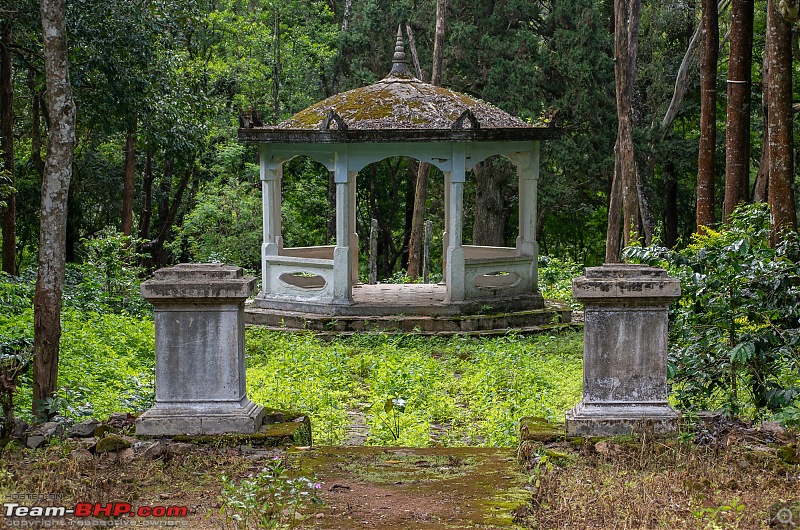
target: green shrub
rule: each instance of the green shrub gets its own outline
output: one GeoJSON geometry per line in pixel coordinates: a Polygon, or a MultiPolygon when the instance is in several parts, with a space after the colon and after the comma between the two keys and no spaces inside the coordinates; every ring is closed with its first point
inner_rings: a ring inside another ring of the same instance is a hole
{"type": "Polygon", "coordinates": [[[219,262],[243,267],[252,270],[260,270],[260,257],[262,238],[261,190],[254,183],[232,179],[219,179],[202,185],[197,195],[196,205],[187,215],[172,246],[179,246],[185,243],[192,258],[199,262],[219,262]]]}
{"type": "Polygon", "coordinates": [[[769,215],[765,205],[753,205],[739,208],[720,232],[708,229],[701,235],[695,235],[691,244],[683,250],[675,251],[656,246],[648,248],[630,247],[625,250],[625,257],[631,261],[666,267],[681,280],[682,296],[671,310],[669,375],[677,401],[683,408],[700,409],[721,407],[732,413],[746,413],[759,418],[768,412],[779,413],[789,407],[797,407],[800,390],[800,247],[796,233],[787,234],[786,241],[775,248],[769,247],[769,215]]]}
{"type": "MultiPolygon", "coordinates": [[[[152,319],[127,315],[88,313],[67,309],[62,315],[62,331],[57,394],[50,399],[51,408],[68,422],[75,422],[87,417],[107,418],[111,412],[141,412],[152,405],[154,390],[154,332],[152,319]]],[[[21,336],[28,332],[32,338],[32,311],[11,319],[0,319],[0,335],[21,336]]],[[[16,402],[16,415],[27,420],[31,420],[31,375],[30,370],[21,381],[16,402]]]]}
{"type": "Polygon", "coordinates": [[[567,302],[573,310],[579,310],[583,307],[572,298],[572,280],[577,277],[582,275],[584,271],[584,267],[567,259],[561,259],[553,257],[543,256],[539,256],[538,282],[540,291],[545,299],[556,300],[567,302]]]}
{"type": "Polygon", "coordinates": [[[136,252],[137,241],[129,236],[125,236],[112,227],[106,227],[93,237],[81,240],[82,263],[68,265],[63,299],[65,308],[73,308],[85,311],[124,313],[140,316],[151,313],[150,305],[139,295],[140,277],[144,271],[138,264],[142,255],[136,252]]]}

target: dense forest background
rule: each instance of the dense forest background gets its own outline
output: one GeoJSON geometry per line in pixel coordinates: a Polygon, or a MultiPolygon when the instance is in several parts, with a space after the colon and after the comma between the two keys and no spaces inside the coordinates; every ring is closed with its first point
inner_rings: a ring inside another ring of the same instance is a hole
{"type": "MultiPolygon", "coordinates": [[[[72,183],[69,189],[66,252],[68,262],[80,262],[86,251],[85,241],[112,227],[135,238],[147,268],[185,260],[219,260],[259,269],[260,193],[255,150],[236,141],[239,110],[258,109],[266,124],[275,124],[326,96],[377,81],[388,72],[398,23],[410,27],[424,77],[430,81],[437,2],[433,0],[221,1],[71,0],[66,4],[70,75],[77,114],[72,183]]],[[[618,115],[615,95],[613,2],[590,0],[497,1],[451,0],[447,4],[440,84],[490,102],[526,120],[556,122],[564,134],[543,146],[538,233],[542,254],[594,265],[604,260],[609,197],[614,173],[618,115]]],[[[653,237],[670,247],[687,241],[696,228],[696,199],[700,129],[699,45],[700,2],[656,0],[642,7],[631,101],[634,149],[643,194],[652,213],[653,237]]],[[[16,193],[4,193],[4,269],[14,274],[37,263],[40,193],[48,119],[39,4],[22,0],[1,11],[4,172],[16,193]]],[[[379,276],[387,278],[406,267],[417,166],[414,160],[394,159],[365,168],[358,180],[358,231],[365,246],[372,217],[379,222],[379,276]]],[[[307,159],[294,159],[284,178],[284,235],[287,247],[330,243],[333,212],[328,172],[307,159]]],[[[516,180],[501,160],[489,160],[467,182],[465,236],[468,242],[505,245],[517,235],[516,180]],[[505,230],[480,230],[489,224],[505,230]]],[[[721,220],[725,189],[726,84],[730,46],[731,6],[719,3],[719,58],[716,69],[714,207],[721,220]]],[[[756,183],[763,143],[762,78],[767,2],[754,2],[750,144],[745,161],[752,188],[756,183]]],[[[439,261],[443,203],[442,177],[432,170],[426,216],[434,222],[434,268],[439,261]]],[[[798,57],[797,30],[793,28],[791,54],[798,57]]]]}
{"type": "MultiPolygon", "coordinates": [[[[682,408],[715,409],[758,416],[767,410],[788,423],[800,424],[800,331],[800,240],[797,233],[795,146],[799,4],[793,0],[612,1],[360,0],[103,0],[5,0],[0,6],[0,208],[2,215],[2,272],[0,276],[0,393],[9,396],[30,383],[32,411],[41,420],[59,410],[59,348],[77,324],[93,330],[103,314],[149,330],[150,315],[136,288],[155,268],[183,261],[220,261],[258,271],[261,236],[261,194],[255,149],[237,141],[240,114],[256,111],[266,124],[275,124],[327,96],[378,81],[387,74],[399,24],[419,77],[490,102],[530,122],[558,126],[559,138],[544,143],[536,230],[542,256],[540,285],[548,297],[569,297],[569,283],[585,266],[623,259],[663,266],[682,280],[683,297],[671,310],[670,382],[682,408]]],[[[378,279],[401,282],[417,276],[420,218],[433,221],[433,276],[442,265],[443,175],[408,158],[391,158],[365,168],[358,177],[357,226],[361,243],[362,279],[366,279],[366,244],[373,219],[377,224],[378,279]]],[[[282,183],[284,240],[287,247],[333,243],[335,194],[330,173],[307,158],[297,157],[286,167],[282,183]]],[[[517,232],[518,195],[514,172],[507,162],[495,157],[475,167],[465,187],[465,244],[512,245],[517,232]]],[[[14,406],[10,397],[1,404],[7,419],[14,406]]],[[[8,439],[11,421],[5,420],[0,438],[8,439]]]]}

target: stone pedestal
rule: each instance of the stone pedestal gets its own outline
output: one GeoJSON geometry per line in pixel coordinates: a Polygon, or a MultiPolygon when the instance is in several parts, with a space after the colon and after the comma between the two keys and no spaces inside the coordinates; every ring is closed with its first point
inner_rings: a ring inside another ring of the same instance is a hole
{"type": "Polygon", "coordinates": [[[680,282],[661,269],[637,265],[607,264],[601,267],[587,268],[585,276],[573,280],[573,297],[585,305],[583,401],[566,413],[566,432],[572,436],[589,435],[602,436],[625,435],[642,428],[661,433],[676,430],[679,413],[668,405],[667,358],[668,306],[680,296],[680,282]]]}
{"type": "Polygon", "coordinates": [[[262,425],[263,409],[246,397],[244,345],[244,302],[255,288],[255,278],[243,277],[241,268],[215,264],[184,264],[156,271],[155,277],[141,285],[142,296],[154,305],[156,365],[156,403],[137,420],[136,434],[153,436],[191,434],[253,433],[262,425]]]}

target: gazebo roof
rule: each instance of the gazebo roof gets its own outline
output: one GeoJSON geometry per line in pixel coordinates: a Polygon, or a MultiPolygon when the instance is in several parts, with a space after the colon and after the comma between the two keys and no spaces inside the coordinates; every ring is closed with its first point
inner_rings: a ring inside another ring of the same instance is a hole
{"type": "Polygon", "coordinates": [[[554,128],[533,126],[490,104],[448,89],[422,82],[413,75],[408,68],[403,47],[402,34],[399,29],[392,69],[386,77],[374,84],[335,95],[313,105],[275,126],[270,127],[244,122],[239,131],[240,140],[250,142],[307,143],[395,142],[432,141],[471,141],[536,140],[554,137],[554,128]]]}

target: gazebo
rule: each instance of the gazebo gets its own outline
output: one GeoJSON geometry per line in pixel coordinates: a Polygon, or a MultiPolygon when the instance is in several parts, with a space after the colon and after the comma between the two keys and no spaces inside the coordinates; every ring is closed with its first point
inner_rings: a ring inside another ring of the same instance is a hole
{"type": "Polygon", "coordinates": [[[537,288],[537,258],[536,223],[540,141],[555,136],[554,128],[533,126],[487,103],[456,92],[420,81],[410,72],[405,57],[402,34],[399,30],[391,72],[377,83],[335,95],[300,112],[276,126],[263,126],[256,120],[242,119],[239,140],[259,145],[263,208],[262,289],[253,303],[254,307],[335,315],[384,314],[418,310],[427,314],[459,314],[489,305],[496,309],[530,309],[543,307],[543,299],[537,288]],[[358,283],[358,236],[356,232],[356,180],[358,172],[369,164],[394,156],[408,156],[440,168],[445,180],[443,252],[443,285],[363,285],[358,283]],[[516,166],[519,182],[519,233],[514,248],[462,245],[463,191],[466,175],[475,165],[493,155],[504,156],[516,166]],[[281,233],[281,182],[283,165],[295,156],[308,156],[333,172],[336,189],[336,236],[334,246],[284,248],[281,233]]]}

